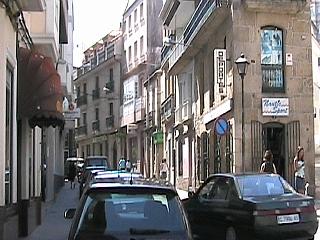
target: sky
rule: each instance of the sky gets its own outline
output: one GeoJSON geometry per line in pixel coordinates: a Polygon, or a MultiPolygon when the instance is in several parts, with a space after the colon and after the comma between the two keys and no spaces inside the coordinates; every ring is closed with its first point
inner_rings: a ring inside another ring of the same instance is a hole
{"type": "Polygon", "coordinates": [[[78,67],[81,66],[84,51],[98,41],[104,36],[111,31],[119,29],[120,23],[128,1],[132,3],[132,0],[73,0],[74,10],[74,34],[73,32],[74,49],[73,53],[74,59],[74,66],[78,67]]]}

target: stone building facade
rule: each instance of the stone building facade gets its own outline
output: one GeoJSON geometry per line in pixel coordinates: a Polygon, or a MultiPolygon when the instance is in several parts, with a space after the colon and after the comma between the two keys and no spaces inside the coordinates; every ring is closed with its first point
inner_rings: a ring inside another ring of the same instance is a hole
{"type": "Polygon", "coordinates": [[[307,1],[283,1],[279,2],[250,0],[242,1],[235,0],[203,1],[196,1],[178,5],[173,3],[176,1],[166,0],[162,16],[164,27],[174,32],[169,50],[163,61],[168,61],[167,79],[172,78],[176,79],[175,88],[175,112],[181,105],[186,106],[189,100],[191,104],[191,115],[182,121],[175,120],[174,142],[171,149],[165,148],[164,152],[176,152],[176,159],[173,165],[179,166],[175,169],[178,183],[184,188],[195,187],[211,173],[222,172],[237,172],[258,171],[266,148],[272,150],[278,173],[293,184],[293,159],[297,146],[301,145],[305,148],[306,170],[306,177],[310,185],[309,193],[314,194],[314,127],[312,61],[310,7],[307,1]],[[243,80],[239,76],[235,62],[242,52],[249,61],[248,71],[243,80]],[[218,119],[228,122],[226,129],[219,133],[218,119]],[[179,11],[184,11],[190,18],[177,20],[179,11]],[[186,90],[179,88],[181,81],[186,83],[186,90]],[[185,97],[188,91],[189,97],[185,97]]]}

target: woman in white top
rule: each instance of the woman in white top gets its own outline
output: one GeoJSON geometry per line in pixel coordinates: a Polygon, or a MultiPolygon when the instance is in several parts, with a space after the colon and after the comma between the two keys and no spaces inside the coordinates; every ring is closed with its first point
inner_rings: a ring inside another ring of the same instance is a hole
{"type": "Polygon", "coordinates": [[[297,149],[297,151],[294,160],[295,179],[295,188],[299,193],[304,194],[305,188],[305,168],[304,155],[304,151],[303,147],[299,146],[297,149]]]}

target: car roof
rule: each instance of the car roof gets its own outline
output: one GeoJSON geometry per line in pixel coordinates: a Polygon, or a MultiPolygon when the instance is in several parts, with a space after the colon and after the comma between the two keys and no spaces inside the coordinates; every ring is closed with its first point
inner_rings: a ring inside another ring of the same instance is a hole
{"type": "Polygon", "coordinates": [[[92,155],[94,156],[88,156],[87,155],[86,160],[89,159],[107,159],[107,157],[106,156],[96,155],[98,156],[92,155]]]}
{"type": "Polygon", "coordinates": [[[266,173],[252,172],[246,172],[242,173],[218,173],[212,174],[209,176],[210,178],[215,176],[230,177],[234,178],[238,177],[253,176],[280,176],[277,174],[266,173]]]}
{"type": "Polygon", "coordinates": [[[165,190],[172,191],[176,193],[175,189],[170,182],[161,180],[153,179],[133,178],[131,179],[125,179],[122,181],[109,183],[111,182],[93,182],[91,183],[89,188],[88,189],[89,191],[102,189],[111,188],[118,188],[116,189],[123,188],[147,188],[161,190],[165,190]]]}
{"type": "Polygon", "coordinates": [[[71,158],[67,158],[66,161],[84,161],[84,159],[79,157],[69,157],[71,158]]]}

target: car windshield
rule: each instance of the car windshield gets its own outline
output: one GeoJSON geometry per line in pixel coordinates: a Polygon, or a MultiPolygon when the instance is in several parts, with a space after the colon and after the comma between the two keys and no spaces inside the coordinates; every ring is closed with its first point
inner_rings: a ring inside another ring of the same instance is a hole
{"type": "Polygon", "coordinates": [[[123,235],[153,235],[173,233],[178,233],[185,230],[185,225],[182,213],[176,195],[170,192],[144,192],[134,189],[136,191],[128,192],[114,192],[110,193],[92,192],[88,195],[79,221],[78,230],[78,236],[102,235],[114,236],[123,235]]]}
{"type": "Polygon", "coordinates": [[[240,190],[243,197],[262,196],[276,195],[280,195],[294,192],[294,189],[281,177],[277,175],[254,175],[250,176],[241,176],[237,177],[237,181],[239,185],[240,190]]]}

